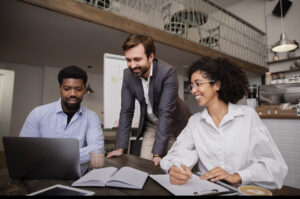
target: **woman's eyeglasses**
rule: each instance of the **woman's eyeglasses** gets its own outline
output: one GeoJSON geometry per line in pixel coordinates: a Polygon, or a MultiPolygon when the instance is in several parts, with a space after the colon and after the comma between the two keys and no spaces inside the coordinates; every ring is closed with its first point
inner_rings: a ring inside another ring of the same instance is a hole
{"type": "Polygon", "coordinates": [[[192,92],[193,89],[196,85],[196,89],[198,89],[202,84],[206,83],[210,83],[216,81],[214,80],[208,80],[206,81],[197,81],[194,83],[189,84],[187,88],[188,88],[189,92],[192,92]]]}

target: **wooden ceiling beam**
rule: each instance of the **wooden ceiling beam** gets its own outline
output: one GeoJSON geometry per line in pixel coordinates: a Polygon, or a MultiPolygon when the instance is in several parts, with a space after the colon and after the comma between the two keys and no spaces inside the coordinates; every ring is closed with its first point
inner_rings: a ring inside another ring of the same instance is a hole
{"type": "Polygon", "coordinates": [[[146,33],[150,36],[156,41],[166,45],[170,46],[198,55],[202,56],[221,57],[219,56],[225,57],[238,64],[242,68],[248,71],[263,75],[269,70],[264,67],[227,55],[223,53],[202,45],[163,31],[146,25],[106,11],[89,5],[86,5],[75,0],[19,0],[21,1],[38,6],[63,14],[74,17],[101,25],[121,31],[129,33],[135,33],[142,34],[146,33]]]}

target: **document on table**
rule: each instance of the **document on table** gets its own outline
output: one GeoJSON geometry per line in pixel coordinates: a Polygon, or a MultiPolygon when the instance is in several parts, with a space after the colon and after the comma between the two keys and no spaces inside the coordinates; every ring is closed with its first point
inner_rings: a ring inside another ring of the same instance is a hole
{"type": "Polygon", "coordinates": [[[186,183],[182,185],[174,185],[170,183],[169,178],[169,174],[165,174],[161,175],[149,175],[151,178],[157,182],[166,189],[173,194],[177,196],[182,195],[205,195],[222,193],[226,192],[230,192],[230,190],[226,188],[212,182],[205,180],[201,180],[198,175],[193,174],[190,180],[186,183]]]}

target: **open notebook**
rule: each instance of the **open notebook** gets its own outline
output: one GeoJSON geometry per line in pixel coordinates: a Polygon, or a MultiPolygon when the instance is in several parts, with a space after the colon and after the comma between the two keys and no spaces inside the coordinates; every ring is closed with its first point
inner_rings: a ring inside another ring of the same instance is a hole
{"type": "Polygon", "coordinates": [[[129,167],[122,167],[122,168],[118,170],[117,168],[113,167],[107,167],[105,168],[95,169],[91,171],[73,183],[72,186],[85,187],[90,186],[103,187],[107,186],[114,187],[126,188],[135,189],[142,189],[146,180],[148,176],[148,173],[129,167]]]}

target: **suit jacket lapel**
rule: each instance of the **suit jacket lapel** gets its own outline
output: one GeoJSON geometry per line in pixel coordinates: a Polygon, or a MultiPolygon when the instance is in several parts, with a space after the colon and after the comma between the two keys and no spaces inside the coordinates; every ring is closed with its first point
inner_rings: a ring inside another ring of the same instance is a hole
{"type": "Polygon", "coordinates": [[[154,86],[155,79],[157,71],[157,61],[155,58],[153,61],[153,68],[152,70],[153,74],[150,78],[149,91],[148,96],[149,94],[149,98],[152,108],[154,107],[153,102],[154,86]]]}
{"type": "Polygon", "coordinates": [[[138,78],[134,78],[136,79],[135,83],[136,81],[135,91],[137,100],[141,102],[139,103],[145,103],[144,92],[141,80],[138,78]]]}

